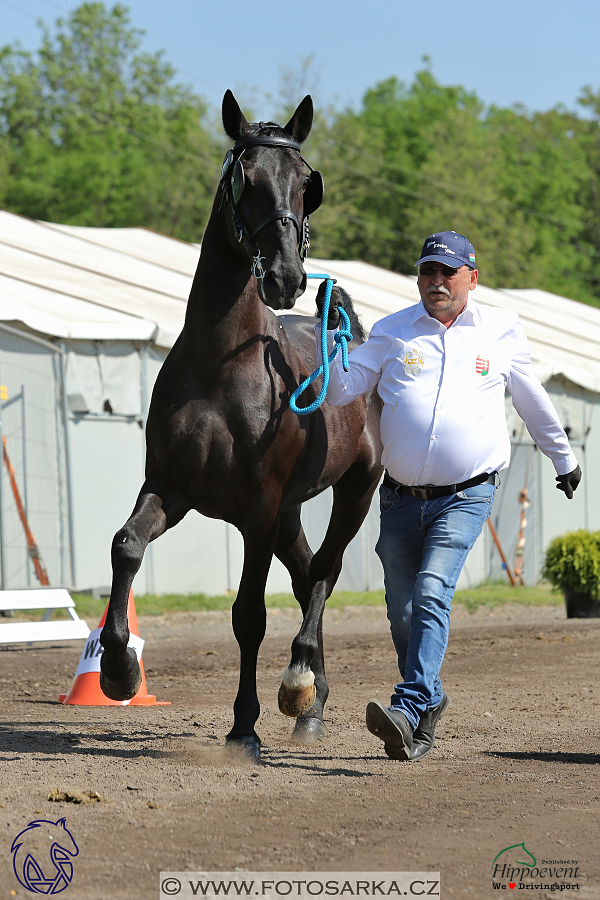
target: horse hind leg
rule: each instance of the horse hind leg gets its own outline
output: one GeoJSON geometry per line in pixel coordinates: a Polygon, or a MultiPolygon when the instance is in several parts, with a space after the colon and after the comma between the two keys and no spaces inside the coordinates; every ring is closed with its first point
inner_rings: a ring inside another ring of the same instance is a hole
{"type": "Polygon", "coordinates": [[[127,614],[129,596],[133,580],[139,569],[148,543],[158,537],[180,520],[188,510],[181,502],[163,501],[171,493],[147,481],[142,488],[132,515],[113,539],[111,555],[113,571],[113,580],[105,624],[100,636],[100,642],[104,649],[101,658],[100,686],[105,696],[117,701],[129,700],[137,693],[141,685],[141,671],[135,650],[128,647],[129,633],[127,614]]]}
{"type": "MultiPolygon", "coordinates": [[[[292,734],[292,738],[295,743],[308,744],[323,740],[327,734],[327,727],[324,721],[324,707],[329,694],[329,687],[325,676],[324,661],[322,615],[317,629],[318,649],[311,663],[311,669],[314,674],[314,700],[310,708],[303,712],[304,704],[300,704],[300,713],[297,718],[292,734]]],[[[287,676],[293,675],[289,667],[285,670],[279,695],[281,699],[283,685],[287,676]]],[[[287,706],[291,709],[294,702],[288,690],[286,700],[287,706]]]]}
{"type": "MultiPolygon", "coordinates": [[[[278,699],[281,711],[285,714],[297,718],[291,739],[299,743],[310,743],[321,740],[326,736],[327,730],[323,720],[323,713],[329,690],[325,674],[323,649],[322,628],[318,630],[319,645],[317,653],[311,661],[310,669],[302,673],[300,689],[296,692],[293,687],[298,681],[297,677],[286,668],[279,692],[278,699]]],[[[310,603],[309,570],[313,554],[308,544],[301,524],[300,513],[301,507],[297,506],[283,513],[275,553],[290,573],[294,595],[300,605],[305,616],[310,603]]]]}
{"type": "Polygon", "coordinates": [[[356,473],[351,469],[334,486],[334,503],[331,517],[323,544],[311,559],[309,573],[310,601],[300,629],[292,644],[291,661],[284,674],[280,691],[280,710],[286,714],[301,717],[306,715],[310,708],[306,691],[310,678],[307,674],[315,657],[322,652],[322,620],[325,604],[333,589],[341,571],[343,554],[348,544],[357,533],[368,511],[377,481],[364,467],[356,473]],[[286,705],[282,709],[282,699],[286,705]]]}

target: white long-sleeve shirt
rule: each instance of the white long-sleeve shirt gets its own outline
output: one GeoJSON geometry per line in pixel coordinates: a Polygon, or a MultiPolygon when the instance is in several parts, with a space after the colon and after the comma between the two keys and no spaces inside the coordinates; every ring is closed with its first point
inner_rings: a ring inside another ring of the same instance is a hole
{"type": "MultiPolygon", "coordinates": [[[[381,419],[382,463],[394,480],[407,485],[447,485],[461,482],[485,472],[500,471],[508,466],[511,452],[504,405],[505,388],[535,443],[553,462],[558,476],[568,473],[578,465],[554,407],[533,370],[527,339],[516,312],[481,306],[470,298],[464,310],[448,328],[428,314],[422,302],[377,321],[368,340],[349,354],[349,373],[344,372],[340,352],[331,367],[327,401],[334,406],[346,405],[375,386],[384,403],[381,419]]],[[[320,363],[320,323],[316,326],[317,354],[320,363]]],[[[331,350],[334,332],[328,332],[328,343],[331,350]]]]}

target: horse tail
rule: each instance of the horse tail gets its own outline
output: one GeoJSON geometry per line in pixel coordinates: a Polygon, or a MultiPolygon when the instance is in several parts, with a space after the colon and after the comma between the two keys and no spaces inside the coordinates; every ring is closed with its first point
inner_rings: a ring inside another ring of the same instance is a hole
{"type": "Polygon", "coordinates": [[[368,336],[359,316],[354,307],[351,297],[345,289],[338,285],[338,289],[342,297],[342,305],[350,320],[352,334],[354,341],[361,343],[365,342],[368,336]]]}

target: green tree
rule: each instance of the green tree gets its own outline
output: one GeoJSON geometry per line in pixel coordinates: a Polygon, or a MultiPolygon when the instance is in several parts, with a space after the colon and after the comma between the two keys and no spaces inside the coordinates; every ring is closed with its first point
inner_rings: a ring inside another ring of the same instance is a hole
{"type": "Polygon", "coordinates": [[[55,36],[45,29],[40,50],[34,55],[8,45],[0,51],[0,138],[6,150],[5,177],[0,170],[0,192],[4,184],[3,204],[10,210],[36,218],[88,226],[121,226],[144,225],[185,239],[199,241],[206,223],[218,179],[223,142],[212,137],[205,123],[206,107],[188,88],[173,83],[174,71],[161,54],[139,53],[141,32],[131,26],[127,9],[118,4],[108,11],[102,3],[84,3],[65,20],[59,18],[55,36]]]}
{"type": "Polygon", "coordinates": [[[500,193],[519,226],[518,230],[523,234],[522,248],[513,272],[502,272],[505,287],[538,287],[560,294],[589,302],[598,302],[600,298],[594,296],[588,277],[595,250],[585,230],[590,170],[586,159],[581,120],[574,114],[557,108],[544,113],[529,114],[522,109],[502,110],[492,108],[487,121],[501,156],[496,182],[500,193]]]}
{"type": "Polygon", "coordinates": [[[411,275],[425,235],[437,230],[456,230],[467,234],[476,246],[483,283],[496,287],[536,287],[600,305],[600,264],[598,235],[600,222],[600,96],[587,99],[596,112],[596,121],[588,122],[562,109],[530,114],[522,108],[486,110],[477,96],[459,87],[440,86],[429,69],[423,70],[408,88],[392,78],[367,91],[360,112],[341,112],[314,137],[327,188],[327,203],[314,220],[313,254],[324,257],[359,258],[411,275]],[[590,200],[596,190],[596,207],[590,200]]]}
{"type": "Polygon", "coordinates": [[[333,121],[327,135],[320,138],[321,161],[331,203],[315,228],[315,253],[322,256],[335,255],[338,247],[344,247],[346,254],[400,271],[414,273],[413,265],[426,233],[419,226],[414,231],[412,209],[432,202],[429,182],[418,174],[436,149],[433,133],[442,134],[458,111],[477,118],[481,105],[475,96],[460,87],[444,87],[437,82],[429,69],[418,72],[410,88],[392,77],[366,92],[360,112],[342,112],[333,121]]]}
{"type": "Polygon", "coordinates": [[[585,236],[588,243],[594,249],[590,255],[589,268],[585,276],[589,287],[596,297],[600,297],[600,91],[594,91],[589,87],[585,87],[582,92],[579,102],[587,114],[585,118],[577,122],[580,139],[584,149],[587,166],[587,183],[582,203],[585,219],[585,236]]]}
{"type": "Polygon", "coordinates": [[[431,129],[433,149],[419,171],[423,191],[427,198],[424,202],[412,204],[407,213],[408,229],[424,237],[435,231],[453,230],[467,235],[476,248],[478,265],[483,283],[490,286],[505,287],[514,285],[514,273],[522,269],[533,241],[534,233],[527,226],[522,214],[502,195],[498,183],[498,174],[502,166],[502,154],[492,129],[480,118],[480,110],[473,108],[454,111],[444,122],[440,122],[431,129]]]}

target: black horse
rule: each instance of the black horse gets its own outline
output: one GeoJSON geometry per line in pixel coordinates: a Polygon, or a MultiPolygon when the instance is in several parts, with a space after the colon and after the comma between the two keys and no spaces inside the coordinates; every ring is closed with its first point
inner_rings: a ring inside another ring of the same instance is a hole
{"type": "MultiPolygon", "coordinates": [[[[321,739],[326,733],[322,712],[328,693],[323,661],[322,610],[340,574],[344,550],[361,526],[382,471],[379,429],[380,400],[375,394],[338,409],[324,404],[318,411],[300,418],[289,409],[289,397],[314,367],[314,319],[298,316],[276,317],[271,310],[290,310],[307,285],[302,262],[308,247],[308,216],[322,201],[322,179],[299,154],[312,126],[313,108],[310,95],[302,101],[285,128],[272,123],[248,124],[230,90],[226,92],[222,105],[223,124],[235,147],[227,154],[189,298],[184,328],[161,369],[154,389],[147,424],[146,477],[131,517],[115,537],[112,546],[113,586],[105,625],[102,632],[101,687],[107,697],[123,701],[135,695],[140,685],[140,670],[134,650],[128,647],[127,603],[130,588],[148,543],[178,523],[191,510],[232,523],[244,537],[244,565],[231,619],[241,655],[239,687],[234,706],[234,724],[226,740],[258,758],[261,743],[254,729],[260,711],[256,681],[257,655],[266,629],[265,586],[273,554],[288,568],[304,622],[292,645],[291,660],[278,695],[281,711],[297,718],[293,738],[306,742],[321,739]],[[313,556],[299,520],[301,504],[332,485],[334,494],[333,510],[323,544],[313,556]]],[[[311,387],[303,397],[302,404],[309,405],[317,393],[311,387]]]]}

